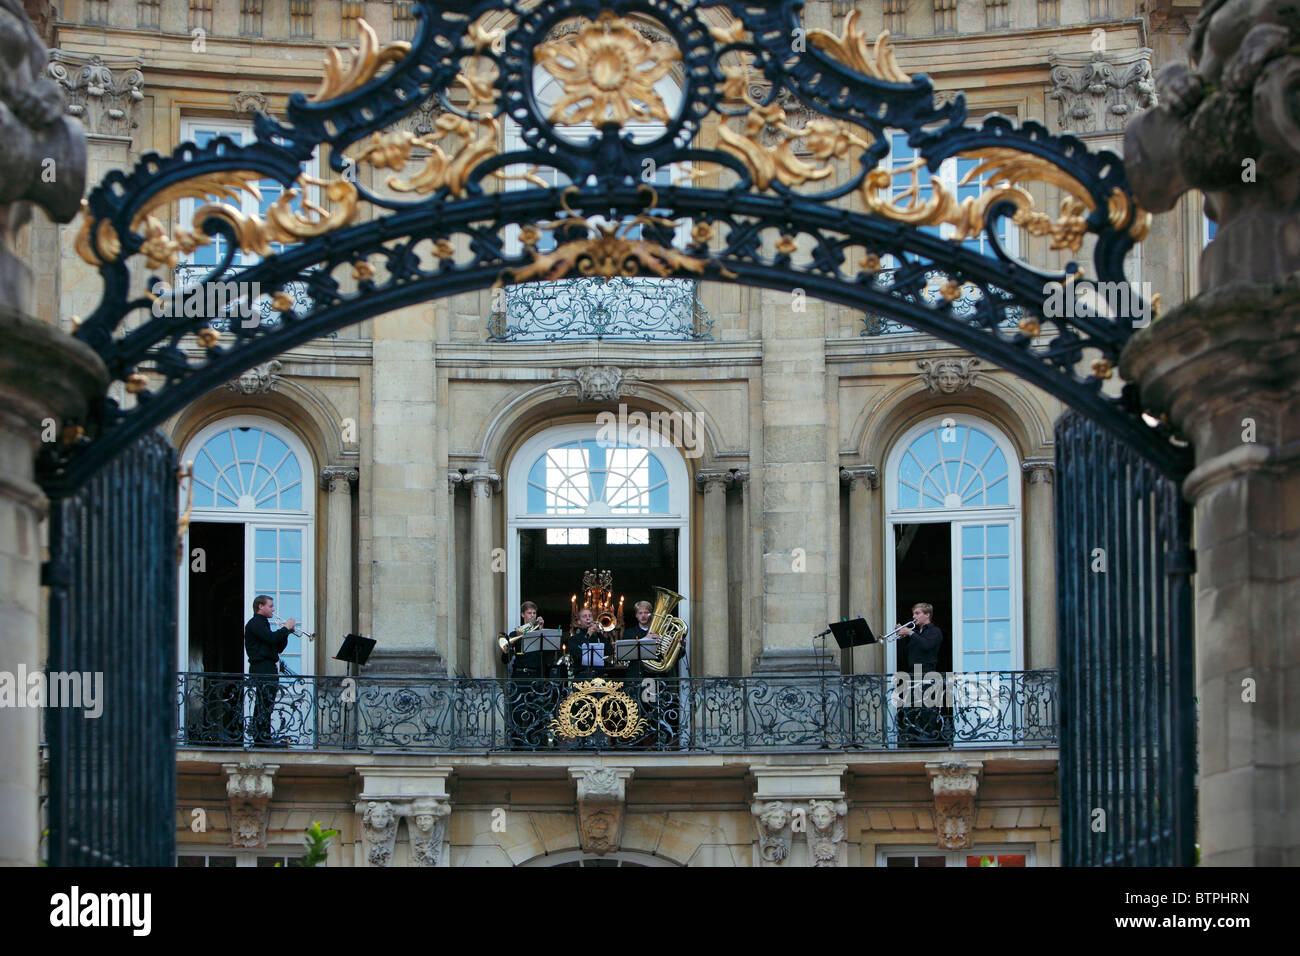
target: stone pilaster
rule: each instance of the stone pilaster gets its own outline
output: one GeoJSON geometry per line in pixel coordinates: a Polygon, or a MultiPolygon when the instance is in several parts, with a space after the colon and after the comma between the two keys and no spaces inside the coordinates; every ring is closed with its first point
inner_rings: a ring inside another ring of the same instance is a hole
{"type": "Polygon", "coordinates": [[[763,412],[760,499],[757,503],[762,519],[762,648],[753,673],[817,674],[823,664],[820,653],[809,637],[823,628],[828,613],[825,592],[827,557],[828,457],[826,387],[825,309],[818,303],[803,303],[790,293],[761,292],[762,327],[761,397],[763,412]]]}
{"type": "Polygon", "coordinates": [[[1026,632],[1026,669],[1054,668],[1056,664],[1056,616],[1055,551],[1054,462],[1049,459],[1028,459],[1021,463],[1025,481],[1024,521],[1026,538],[1026,581],[1028,586],[1026,632]]]}
{"type": "Polygon", "coordinates": [[[470,518],[469,601],[471,677],[487,678],[496,676],[497,644],[491,639],[496,632],[495,592],[491,568],[492,530],[492,494],[500,485],[500,476],[487,470],[466,476],[471,496],[470,518]]]}
{"type": "Polygon", "coordinates": [[[322,486],[327,491],[326,568],[326,581],[323,619],[317,629],[325,650],[325,674],[335,676],[347,674],[348,665],[333,659],[333,653],[342,637],[352,631],[354,618],[354,599],[356,584],[353,575],[353,532],[352,487],[359,479],[359,469],[343,466],[327,466],[321,473],[322,486]]]}
{"type": "Polygon", "coordinates": [[[935,827],[938,848],[948,850],[968,849],[972,844],[972,833],[975,821],[975,805],[983,769],[982,763],[977,761],[967,762],[946,762],[926,763],[925,768],[930,778],[934,797],[935,827]]]}
{"type": "Polygon", "coordinates": [[[621,842],[626,796],[626,785],[635,772],[633,768],[604,767],[595,769],[570,768],[570,775],[577,783],[578,829],[583,852],[600,855],[617,850],[621,842]]]}
{"type": "Polygon", "coordinates": [[[1155,413],[1164,413],[1194,444],[1197,465],[1183,484],[1184,496],[1195,505],[1197,685],[1199,704],[1199,839],[1203,865],[1283,866],[1300,864],[1300,833],[1289,812],[1300,796],[1300,723],[1296,718],[1300,668],[1300,526],[1300,281],[1278,284],[1235,284],[1218,288],[1165,315],[1134,336],[1121,356],[1123,378],[1140,383],[1145,404],[1155,413]]]}
{"type": "Polygon", "coordinates": [[[223,763],[222,768],[227,776],[226,785],[229,809],[230,846],[237,848],[258,848],[266,846],[271,800],[274,794],[274,778],[279,765],[249,761],[242,763],[223,763]]]}
{"type": "Polygon", "coordinates": [[[732,472],[697,473],[696,483],[704,498],[703,537],[697,553],[701,556],[701,577],[700,630],[694,645],[701,657],[694,671],[697,676],[726,676],[729,669],[729,613],[727,587],[727,573],[726,494],[734,479],[732,472]]]}
{"type": "MultiPolygon", "coordinates": [[[[840,480],[849,488],[849,562],[848,611],[850,617],[864,616],[874,633],[880,633],[885,621],[883,610],[880,606],[880,569],[884,566],[880,549],[880,529],[876,517],[878,513],[877,491],[880,485],[879,471],[872,465],[840,468],[840,480]]],[[[878,643],[853,649],[853,671],[857,674],[882,672],[884,667],[883,646],[878,643]]]]}

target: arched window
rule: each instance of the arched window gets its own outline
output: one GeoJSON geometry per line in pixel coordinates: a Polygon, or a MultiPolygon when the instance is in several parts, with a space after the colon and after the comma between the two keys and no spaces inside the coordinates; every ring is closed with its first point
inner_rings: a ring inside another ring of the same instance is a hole
{"type": "MultiPolygon", "coordinates": [[[[637,427],[638,412],[627,416],[632,425],[614,441],[597,423],[557,426],[530,438],[513,457],[506,476],[509,570],[505,621],[514,623],[521,600],[537,601],[549,626],[568,626],[573,595],[580,592],[583,572],[588,569],[611,570],[615,592],[626,597],[625,622],[632,623],[634,601],[651,598],[654,585],[689,594],[689,477],[683,455],[658,431],[637,427]]],[[[684,599],[673,612],[689,622],[689,601],[684,599]]]]}
{"type": "MultiPolygon", "coordinates": [[[[310,632],[314,613],[314,469],[305,445],[285,427],[253,416],[231,416],[207,426],[186,443],[181,460],[193,462],[193,505],[185,548],[190,558],[181,568],[180,669],[219,672],[246,670],[247,662],[242,643],[243,624],[251,615],[252,598],[262,593],[273,597],[277,618],[293,618],[310,632]]],[[[312,657],[304,653],[304,638],[294,633],[281,657],[292,672],[303,675],[313,671],[312,657]]]]}
{"type": "MultiPolygon", "coordinates": [[[[971,416],[949,415],[923,422],[905,433],[888,456],[886,467],[887,549],[887,586],[898,622],[910,619],[912,603],[925,602],[935,605],[934,618],[950,643],[939,664],[955,671],[995,671],[1020,669],[1023,660],[1022,607],[1023,602],[1019,468],[1015,452],[1007,438],[991,424],[971,416]]],[[[890,645],[891,669],[907,666],[890,645]]]]}

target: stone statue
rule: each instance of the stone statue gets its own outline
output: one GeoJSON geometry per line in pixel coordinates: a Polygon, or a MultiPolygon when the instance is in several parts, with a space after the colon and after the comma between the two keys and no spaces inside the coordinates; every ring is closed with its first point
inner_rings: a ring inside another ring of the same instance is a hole
{"type": "Polygon", "coordinates": [[[48,53],[18,0],[0,0],[0,152],[0,290],[6,303],[26,312],[30,299],[30,271],[11,254],[15,232],[30,220],[32,205],[40,206],[55,222],[67,222],[76,214],[85,185],[86,143],[81,123],[64,115],[65,104],[61,89],[45,75],[48,53]]]}
{"type": "Polygon", "coordinates": [[[784,802],[778,801],[756,802],[751,809],[756,821],[759,838],[761,859],[771,863],[781,863],[790,855],[792,815],[784,802]]]}
{"type": "Polygon", "coordinates": [[[1162,70],[1157,81],[1160,105],[1132,120],[1125,135],[1125,166],[1137,200],[1154,213],[1168,211],[1185,191],[1196,188],[1206,192],[1205,213],[1219,224],[1215,239],[1202,256],[1202,283],[1206,290],[1233,281],[1268,282],[1300,269],[1300,106],[1295,95],[1300,89],[1300,0],[1205,0],[1191,33],[1189,51],[1193,66],[1173,64],[1162,70]]]}
{"type": "Polygon", "coordinates": [[[429,799],[420,799],[412,803],[409,816],[416,826],[410,834],[412,854],[414,865],[435,867],[439,865],[446,834],[447,818],[450,813],[450,806],[444,801],[429,799]]]}

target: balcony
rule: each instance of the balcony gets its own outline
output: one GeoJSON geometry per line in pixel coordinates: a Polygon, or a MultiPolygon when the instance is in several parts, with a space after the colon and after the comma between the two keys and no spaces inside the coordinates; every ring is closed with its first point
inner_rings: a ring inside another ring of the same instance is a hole
{"type": "Polygon", "coordinates": [[[259,680],[236,674],[181,673],[178,680],[179,746],[186,748],[283,748],[322,751],[516,752],[622,751],[687,753],[992,748],[1056,748],[1059,721],[1057,671],[965,672],[927,683],[916,698],[892,675],[654,679],[609,682],[559,679],[359,678],[292,676],[259,680]]]}

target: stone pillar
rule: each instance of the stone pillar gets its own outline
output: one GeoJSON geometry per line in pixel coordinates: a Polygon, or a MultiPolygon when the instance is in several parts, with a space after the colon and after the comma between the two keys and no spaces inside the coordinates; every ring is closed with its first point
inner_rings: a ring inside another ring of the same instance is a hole
{"type": "Polygon", "coordinates": [[[329,466],[321,471],[322,485],[328,493],[326,536],[326,570],[323,618],[317,622],[317,637],[327,651],[325,658],[325,674],[340,677],[348,672],[348,664],[333,659],[333,650],[344,635],[352,631],[354,619],[354,597],[356,589],[353,575],[352,512],[352,483],[359,480],[359,471],[355,468],[329,466]]]}
{"type": "Polygon", "coordinates": [[[700,631],[693,647],[701,657],[693,671],[696,676],[726,676],[729,669],[729,617],[727,575],[726,493],[733,480],[731,473],[698,473],[696,483],[704,498],[702,542],[697,552],[701,569],[700,631]]]}
{"type": "Polygon", "coordinates": [[[1300,832],[1289,813],[1300,797],[1300,723],[1295,716],[1300,683],[1300,593],[1300,288],[1292,279],[1284,284],[1235,284],[1202,295],[1136,333],[1122,355],[1123,378],[1140,383],[1145,406],[1165,414],[1195,444],[1196,466],[1183,484],[1184,496],[1195,505],[1197,682],[1199,705],[1199,840],[1203,865],[1283,866],[1300,864],[1300,832]]]}
{"type": "MultiPolygon", "coordinates": [[[[94,351],[44,323],[0,306],[0,441],[0,617],[4,622],[0,637],[0,671],[15,675],[23,667],[29,674],[42,670],[45,657],[39,631],[41,540],[40,525],[47,512],[47,501],[34,480],[34,459],[43,439],[73,438],[72,421],[84,421],[89,400],[107,389],[108,373],[94,351]]],[[[0,865],[36,865],[40,832],[38,821],[39,752],[37,708],[0,708],[0,865]]]]}
{"type": "Polygon", "coordinates": [[[1056,644],[1057,606],[1055,571],[1054,495],[1053,490],[1054,462],[1048,459],[1028,459],[1021,463],[1025,479],[1024,523],[1026,536],[1025,549],[1026,615],[1025,668],[1034,670],[1057,667],[1056,644]]]}
{"type": "Polygon", "coordinates": [[[399,863],[398,837],[402,819],[406,820],[407,842],[406,865],[417,867],[450,865],[447,851],[448,819],[451,809],[447,785],[454,769],[447,766],[416,767],[363,766],[356,768],[363,784],[354,806],[361,822],[356,831],[359,837],[356,862],[360,866],[389,867],[399,863]]]}
{"type": "Polygon", "coordinates": [[[469,596],[471,677],[487,678],[497,676],[495,635],[497,614],[494,605],[495,590],[491,572],[492,518],[491,497],[494,485],[499,486],[500,477],[492,472],[479,472],[466,477],[470,484],[471,503],[470,526],[469,596]]]}
{"type": "MultiPolygon", "coordinates": [[[[849,561],[848,612],[850,617],[864,616],[877,635],[886,629],[884,612],[879,605],[884,563],[880,548],[879,527],[875,521],[877,510],[876,491],[879,487],[879,472],[874,466],[856,466],[840,469],[840,480],[849,487],[849,561]]],[[[880,673],[884,668],[883,645],[878,643],[853,649],[853,670],[855,674],[880,673]]]]}
{"type": "Polygon", "coordinates": [[[828,462],[825,337],[825,309],[818,303],[808,303],[804,310],[796,309],[791,295],[764,290],[761,294],[762,326],[761,406],[763,411],[760,500],[762,531],[762,650],[753,672],[759,675],[779,673],[817,675],[822,665],[821,653],[809,638],[824,627],[827,614],[826,599],[828,462]]]}

